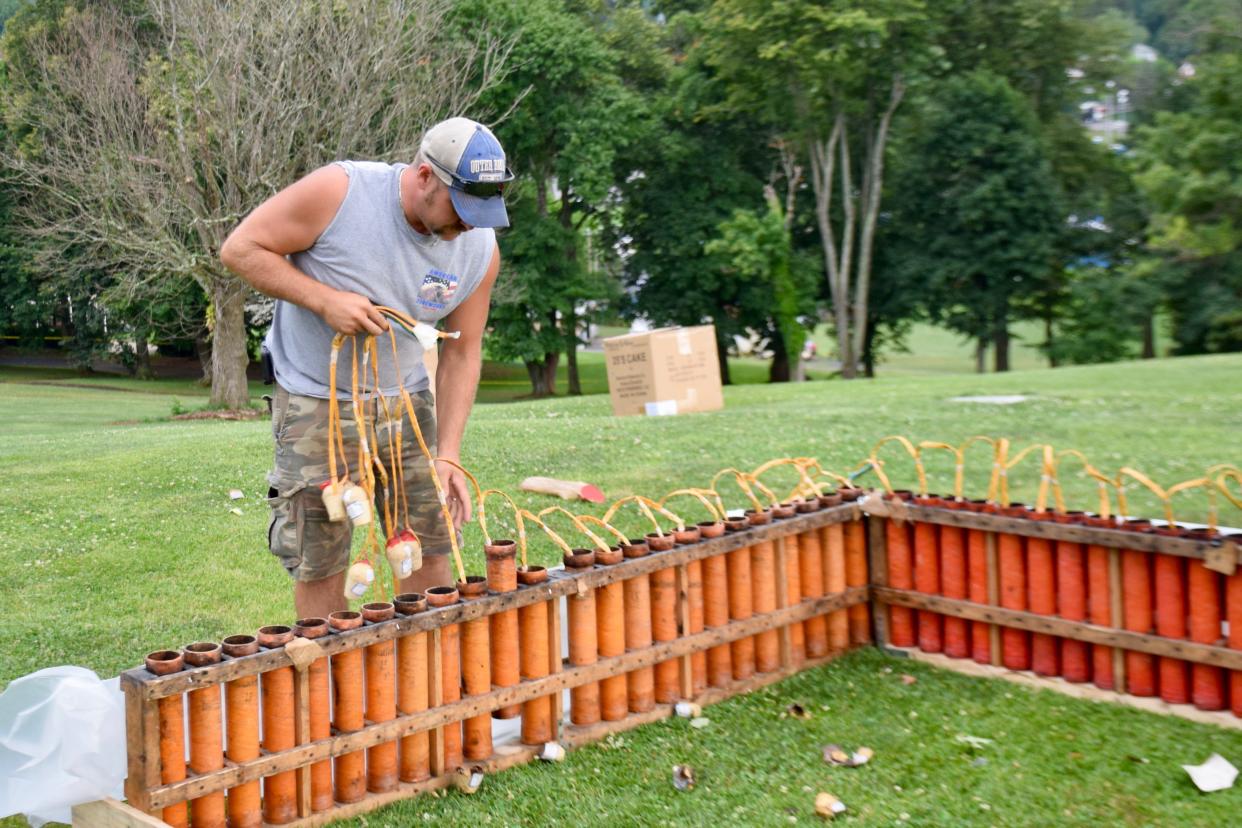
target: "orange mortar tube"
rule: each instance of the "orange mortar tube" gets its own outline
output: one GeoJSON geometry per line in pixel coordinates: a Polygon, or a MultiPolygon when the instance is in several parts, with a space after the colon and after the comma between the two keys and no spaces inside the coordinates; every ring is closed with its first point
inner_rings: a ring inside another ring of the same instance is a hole
{"type": "MultiPolygon", "coordinates": [[[[294,668],[284,667],[262,673],[260,677],[260,689],[263,750],[270,753],[292,748],[295,744],[294,701],[294,668]]],[[[296,816],[296,773],[291,770],[263,778],[263,821],[269,824],[282,824],[292,821],[296,816]]],[[[266,649],[278,649],[293,639],[293,629],[283,625],[273,625],[260,628],[257,641],[266,649]]]]}
{"type": "MultiPolygon", "coordinates": [[[[537,602],[518,609],[519,619],[520,657],[521,677],[525,680],[543,678],[549,674],[548,602],[537,602]]],[[[552,699],[548,696],[530,700],[522,704],[521,725],[521,743],[528,745],[541,745],[552,740],[552,699]]]]}
{"type": "MultiPolygon", "coordinates": [[[[492,690],[491,670],[490,625],[488,616],[484,616],[461,623],[461,670],[465,695],[482,695],[492,690]]],[[[463,755],[467,760],[481,761],[490,757],[493,751],[491,714],[486,713],[466,719],[463,723],[463,755]]],[[[465,582],[458,581],[458,589],[462,599],[475,599],[486,596],[488,591],[488,580],[481,576],[468,576],[465,582]]]]}
{"type": "MultiPolygon", "coordinates": [[[[1121,555],[1124,609],[1124,630],[1148,634],[1153,631],[1152,584],[1149,556],[1143,552],[1132,550],[1122,550],[1121,555]]],[[[1135,696],[1152,696],[1156,694],[1155,656],[1145,653],[1127,651],[1126,655],[1126,691],[1135,696]]]]}
{"type": "MultiPolygon", "coordinates": [[[[331,656],[330,663],[333,697],[333,725],[339,734],[361,729],[365,724],[364,701],[364,658],[362,649],[351,649],[331,656]]],[[[351,803],[362,799],[366,791],[366,751],[355,751],[333,758],[335,800],[342,803],[351,803]]],[[[360,627],[363,621],[359,612],[341,611],[329,615],[329,622],[338,632],[360,627]]],[[[293,740],[292,703],[286,710],[288,717],[288,737],[291,745],[293,740]]],[[[292,671],[290,667],[289,691],[292,695],[292,671]]],[[[293,804],[291,787],[289,810],[292,815],[293,804]]],[[[267,732],[267,706],[265,702],[265,732],[267,732]]]]}
{"type": "MultiPolygon", "coordinates": [[[[1226,609],[1229,628],[1227,646],[1234,649],[1242,649],[1242,570],[1226,578],[1226,609]]],[[[1230,706],[1234,716],[1242,716],[1242,671],[1231,671],[1230,686],[1231,695],[1230,706]]],[[[1232,536],[1235,541],[1242,541],[1238,536],[1232,536]]]]}
{"type": "MultiPolygon", "coordinates": [[[[1083,545],[1066,541],[1057,541],[1055,546],[1056,564],[1057,604],[1061,618],[1073,621],[1084,621],[1088,620],[1087,609],[1088,580],[1083,545]]],[[[1061,641],[1061,674],[1067,681],[1079,683],[1089,681],[1091,673],[1090,650],[1088,643],[1066,638],[1061,641]]]]}
{"type": "MultiPolygon", "coordinates": [[[[889,586],[895,589],[910,590],[914,588],[913,563],[909,525],[890,518],[885,521],[885,528],[887,547],[887,565],[889,586]]],[[[907,607],[897,606],[889,606],[890,626],[890,639],[893,646],[910,647],[915,645],[916,641],[913,610],[907,607]]]]}
{"type": "MultiPolygon", "coordinates": [[[[941,589],[944,597],[955,600],[969,600],[966,532],[962,528],[943,525],[939,527],[939,545],[941,564],[941,589]]],[[[970,656],[970,634],[969,621],[947,615],[943,620],[944,630],[943,650],[946,655],[955,658],[966,658],[970,656]]]]}
{"type": "MultiPolygon", "coordinates": [[[[704,606],[704,623],[707,628],[725,626],[729,620],[729,584],[726,554],[717,554],[702,559],[704,606]]],[[[707,652],[707,681],[713,687],[726,687],[732,682],[731,648],[729,644],[722,644],[710,648],[707,652]]]]}
{"type": "MultiPolygon", "coordinates": [[[[625,619],[623,586],[619,581],[598,588],[596,594],[597,638],[600,658],[604,658],[622,655],[625,650],[625,619]]],[[[600,701],[602,718],[606,721],[617,721],[625,718],[628,712],[627,684],[625,675],[614,675],[600,681],[600,701]]],[[[619,548],[613,547],[606,553],[601,550],[596,554],[596,562],[605,565],[610,565],[620,562],[623,556],[619,548]]]]}
{"type": "MultiPolygon", "coordinates": [[[[792,607],[800,603],[802,597],[801,580],[801,547],[799,535],[790,535],[785,538],[785,566],[786,586],[785,607],[792,607]]],[[[801,665],[806,659],[806,644],[805,623],[795,622],[788,625],[790,636],[791,661],[793,665],[801,665]]]]}
{"type": "MultiPolygon", "coordinates": [[[[496,688],[516,686],[520,680],[519,652],[518,613],[516,609],[510,609],[490,616],[491,683],[496,688]]],[[[514,541],[497,539],[485,546],[487,581],[491,591],[499,593],[513,592],[517,589],[516,556],[516,545],[514,541]]],[[[499,709],[490,714],[496,719],[508,719],[516,717],[521,712],[521,705],[510,705],[499,709]]]]}
{"type": "MultiPolygon", "coordinates": [[[[1055,567],[1052,541],[1044,538],[1029,537],[1025,539],[1027,558],[1028,604],[1030,611],[1047,616],[1057,615],[1055,567]]],[[[1054,676],[1059,674],[1057,639],[1050,635],[1037,633],[1031,636],[1031,667],[1037,675],[1054,676]]],[[[1035,513],[1034,519],[1049,519],[1048,513],[1035,513]]]]}
{"type": "MultiPolygon", "coordinates": [[[[407,715],[427,710],[429,703],[429,632],[417,632],[397,638],[397,704],[400,714],[407,715]]],[[[421,731],[402,738],[399,742],[399,777],[402,782],[415,782],[430,778],[430,740],[428,731],[421,731]]],[[[404,616],[424,611],[427,605],[425,597],[417,593],[407,593],[396,597],[396,610],[404,616]]]]}
{"type": "MultiPolygon", "coordinates": [[[[460,636],[460,624],[451,624],[440,628],[441,686],[441,702],[446,705],[459,701],[461,697],[460,636]]],[[[454,721],[441,727],[445,771],[451,772],[463,765],[462,729],[460,721],[454,721]]],[[[456,604],[460,597],[455,586],[440,586],[428,589],[426,595],[428,606],[434,608],[456,604]]]]}
{"type": "MultiPolygon", "coordinates": [[[[913,527],[913,577],[915,590],[932,595],[940,593],[940,554],[937,528],[935,524],[917,521],[913,527]]],[[[939,613],[920,610],[915,613],[919,648],[925,652],[939,653],[943,648],[942,621],[939,613]]]]}
{"type": "MultiPolygon", "coordinates": [[[[1092,624],[1108,627],[1113,626],[1111,611],[1111,592],[1109,570],[1109,562],[1110,552],[1108,548],[1100,545],[1087,545],[1088,596],[1088,619],[1092,624]]],[[[1116,685],[1113,666],[1113,648],[1097,644],[1091,646],[1091,661],[1092,681],[1099,688],[1109,690],[1114,689],[1116,685]]]]}
{"type": "MultiPolygon", "coordinates": [[[[184,716],[183,699],[179,694],[158,699],[160,779],[163,785],[184,780],[186,775],[184,716]]],[[[180,671],[184,665],[184,657],[181,652],[173,650],[164,650],[151,653],[145,659],[146,668],[155,675],[166,675],[180,671]]],[[[188,806],[184,801],[162,808],[161,817],[163,821],[174,828],[185,828],[188,824],[188,806]]]]}
{"type": "MultiPolygon", "coordinates": [[[[396,716],[395,680],[395,644],[390,640],[367,646],[364,655],[366,680],[365,697],[365,715],[368,720],[376,723],[390,721],[396,716]]],[[[367,790],[378,793],[390,791],[396,787],[398,779],[398,744],[394,741],[380,744],[367,749],[367,790]]]]}
{"type": "MultiPolygon", "coordinates": [[[[651,627],[653,642],[667,642],[675,640],[678,632],[676,571],[671,567],[651,573],[650,578],[651,627]]],[[[677,659],[669,659],[655,665],[655,702],[664,704],[674,702],[679,696],[680,665],[677,659]]]]}
{"type": "MultiPolygon", "coordinates": [[[[256,759],[260,756],[258,675],[250,675],[225,683],[225,697],[227,757],[230,762],[239,763],[256,759]]],[[[240,828],[259,828],[262,822],[260,783],[256,780],[230,789],[227,798],[228,825],[240,828]]],[[[258,652],[258,644],[254,636],[243,635],[227,637],[223,643],[224,655],[238,657],[258,652]]]]}
{"type": "MultiPolygon", "coordinates": [[[[869,580],[867,561],[866,533],[863,521],[855,520],[844,525],[847,587],[867,586],[869,580]]],[[[871,643],[870,621],[867,604],[859,604],[848,609],[849,630],[850,642],[855,645],[871,643]]]]}
{"type": "MultiPolygon", "coordinates": [[[[567,598],[567,614],[569,661],[572,666],[588,666],[598,661],[597,604],[593,588],[572,592],[567,598]]],[[[588,725],[598,723],[601,717],[600,688],[598,681],[572,688],[570,692],[570,721],[576,725],[588,725]]],[[[593,550],[576,550],[574,555],[564,555],[564,561],[567,572],[579,576],[591,570],[595,559],[593,550]]]]}
{"type": "MultiPolygon", "coordinates": [[[[748,620],[753,614],[750,553],[749,546],[727,553],[726,560],[728,583],[729,620],[748,620]]],[[[737,681],[753,676],[755,668],[755,641],[753,637],[745,637],[731,642],[732,677],[737,681]]]]}
{"type": "MultiPolygon", "coordinates": [[[[187,693],[190,750],[189,769],[197,775],[221,769],[224,765],[222,721],[222,697],[220,685],[215,685],[187,693]]],[[[190,807],[190,824],[195,828],[222,828],[226,825],[224,792],[219,791],[191,800],[190,807]]],[[[184,651],[186,665],[196,667],[219,662],[221,655],[220,644],[203,642],[187,646],[184,651]]]]}
{"type": "MultiPolygon", "coordinates": [[[[1157,635],[1173,639],[1185,639],[1187,634],[1186,576],[1182,558],[1170,555],[1154,555],[1154,581],[1155,627],[1157,635]]],[[[1160,699],[1169,703],[1187,703],[1190,699],[1190,692],[1187,663],[1179,659],[1160,657],[1158,661],[1159,679],[1158,683],[1160,699]]]]}
{"type": "MultiPolygon", "coordinates": [[[[772,612],[777,609],[777,591],[775,565],[775,551],[773,543],[768,540],[756,542],[751,548],[751,565],[752,609],[755,614],[764,614],[772,612]]],[[[760,672],[770,672],[780,667],[779,636],[776,630],[768,630],[755,635],[755,659],[756,669],[760,672]]]]}
{"type": "MultiPolygon", "coordinates": [[[[969,600],[974,603],[987,605],[989,602],[987,548],[986,534],[982,530],[968,529],[966,533],[967,549],[967,569],[969,600]]],[[[982,664],[991,664],[990,626],[984,622],[975,621],[970,623],[971,659],[982,664]]]]}
{"type": "MultiPolygon", "coordinates": [[[[824,593],[824,551],[820,541],[820,533],[818,529],[812,529],[799,534],[799,564],[800,598],[804,600],[813,600],[822,597],[824,593]]],[[[808,658],[820,658],[828,653],[828,631],[827,618],[821,615],[810,618],[803,622],[805,649],[808,658]]]]}
{"type": "MultiPolygon", "coordinates": [[[[1188,582],[1190,603],[1189,638],[1196,643],[1216,645],[1221,635],[1220,575],[1207,569],[1201,561],[1194,560],[1189,562],[1188,582]]],[[[1205,664],[1193,664],[1192,669],[1192,700],[1195,706],[1204,710],[1221,710],[1225,705],[1224,671],[1220,668],[1205,664]]]]}
{"type": "MultiPolygon", "coordinates": [[[[1027,576],[1022,536],[1007,533],[997,533],[1000,592],[1000,605],[1005,609],[1024,610],[1028,609],[1027,594],[1027,576]]],[[[1024,670],[1031,668],[1029,634],[1024,630],[1005,627],[1001,632],[1002,664],[1009,669],[1024,670]]]]}
{"type": "MultiPolygon", "coordinates": [[[[331,737],[331,701],[328,657],[322,657],[308,665],[309,705],[309,735],[312,742],[331,737]]],[[[311,808],[315,813],[332,807],[334,799],[332,780],[332,760],[325,760],[312,764],[311,769],[311,808]]],[[[295,635],[313,640],[328,634],[330,630],[327,619],[321,618],[299,619],[294,626],[295,635]]]]}
{"type": "MultiPolygon", "coordinates": [[[[627,651],[647,648],[653,643],[650,588],[649,577],[644,575],[623,581],[625,628],[625,644],[627,651]]],[[[655,704],[654,671],[653,667],[644,667],[626,673],[628,708],[630,712],[645,712],[653,709],[655,704]]],[[[642,557],[650,553],[646,542],[636,542],[630,545],[623,545],[623,552],[626,558],[642,557]]]]}
{"type": "MultiPolygon", "coordinates": [[[[834,595],[844,592],[848,585],[848,580],[844,526],[838,523],[823,527],[819,530],[823,565],[824,595],[834,595]]],[[[850,641],[849,617],[847,610],[838,610],[827,615],[829,649],[833,652],[839,652],[848,648],[850,641]]]]}

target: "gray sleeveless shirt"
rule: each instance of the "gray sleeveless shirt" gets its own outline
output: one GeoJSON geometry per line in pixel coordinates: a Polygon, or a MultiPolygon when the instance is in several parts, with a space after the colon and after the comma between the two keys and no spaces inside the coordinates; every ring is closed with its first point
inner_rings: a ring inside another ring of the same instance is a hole
{"type": "MultiPolygon", "coordinates": [[[[485,275],[496,245],[493,229],[475,228],[448,242],[416,232],[406,219],[400,204],[399,177],[406,165],[374,162],[337,161],[349,176],[348,191],[336,215],[310,249],[290,255],[290,261],[307,275],[334,288],[359,293],[375,303],[397,309],[421,321],[433,323],[447,315],[473,293],[485,275]]],[[[295,304],[278,300],[265,342],[272,356],[278,383],[292,394],[321,398],[329,397],[329,359],[334,332],[318,315],[295,304]]],[[[386,395],[396,394],[401,386],[412,392],[428,389],[429,384],[420,343],[400,329],[395,327],[401,376],[396,375],[388,333],[378,343],[381,391],[386,395]]],[[[339,397],[350,397],[351,347],[348,341],[342,348],[337,380],[339,397]]]]}

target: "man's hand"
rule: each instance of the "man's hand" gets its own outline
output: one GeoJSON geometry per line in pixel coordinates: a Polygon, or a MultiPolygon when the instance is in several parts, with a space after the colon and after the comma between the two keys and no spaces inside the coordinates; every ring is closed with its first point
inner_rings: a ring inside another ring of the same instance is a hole
{"type": "Polygon", "coordinates": [[[338,333],[348,335],[363,333],[378,335],[388,330],[389,326],[388,322],[370,300],[361,294],[333,289],[327,289],[331,291],[322,301],[319,314],[332,329],[338,333]]]}
{"type": "Polygon", "coordinates": [[[437,461],[436,471],[445,491],[450,514],[453,520],[454,528],[459,530],[463,522],[469,522],[472,517],[472,508],[469,488],[464,476],[457,468],[448,463],[437,461]]]}

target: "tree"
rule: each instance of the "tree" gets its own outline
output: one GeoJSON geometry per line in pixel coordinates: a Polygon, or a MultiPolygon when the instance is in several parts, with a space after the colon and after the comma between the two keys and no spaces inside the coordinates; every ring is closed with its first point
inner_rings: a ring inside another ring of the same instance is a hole
{"type": "Polygon", "coordinates": [[[513,225],[521,230],[501,239],[503,277],[493,300],[488,348],[495,357],[523,359],[536,397],[552,393],[561,353],[569,355],[569,393],[579,393],[576,352],[583,320],[579,311],[610,296],[610,271],[596,267],[583,255],[584,237],[608,210],[616,152],[626,144],[640,108],[638,99],[627,90],[618,75],[618,56],[600,32],[612,17],[611,10],[553,0],[467,1],[457,10],[462,21],[481,21],[515,39],[509,76],[485,95],[483,101],[499,111],[512,105],[512,112],[495,131],[523,182],[517,194],[523,203],[515,206],[513,225]]]}
{"type": "Polygon", "coordinates": [[[318,0],[302,3],[272,3],[248,0],[222,5],[212,0],[117,0],[64,8],[59,14],[21,12],[9,22],[3,46],[11,63],[4,104],[15,138],[3,154],[26,190],[20,217],[25,234],[38,243],[37,268],[69,275],[102,269],[139,293],[156,282],[197,282],[210,300],[206,318],[212,334],[212,404],[234,407],[247,405],[245,304],[250,289],[221,266],[217,251],[228,233],[249,209],[316,166],[344,156],[412,158],[423,129],[442,115],[467,110],[502,70],[506,48],[477,28],[469,41],[444,37],[451,0],[360,0],[344,4],[318,0]],[[471,74],[481,61],[487,68],[480,76],[471,74]]]}
{"type": "Polygon", "coordinates": [[[1207,56],[1200,61],[1194,83],[1196,93],[1194,102],[1186,112],[1160,113],[1153,126],[1141,130],[1137,181],[1152,207],[1147,239],[1150,247],[1162,256],[1178,353],[1240,348],[1238,322],[1242,301],[1242,152],[1242,55],[1229,53],[1207,56]]]}
{"type": "Polygon", "coordinates": [[[906,95],[907,86],[933,56],[931,48],[934,24],[921,0],[880,0],[862,5],[848,0],[767,2],[763,0],[719,0],[712,7],[709,26],[712,61],[731,86],[733,108],[762,111],[775,129],[809,158],[811,181],[843,377],[854,378],[865,341],[875,236],[879,220],[887,144],[894,114],[906,95]]]}
{"type": "Polygon", "coordinates": [[[945,82],[921,119],[898,175],[901,213],[894,222],[903,229],[904,267],[925,284],[934,311],[948,326],[984,344],[995,345],[996,371],[1009,370],[1009,325],[1021,300],[1035,294],[1051,269],[1061,218],[1052,171],[1039,139],[1037,123],[1025,99],[995,74],[979,71],[945,82]]]}

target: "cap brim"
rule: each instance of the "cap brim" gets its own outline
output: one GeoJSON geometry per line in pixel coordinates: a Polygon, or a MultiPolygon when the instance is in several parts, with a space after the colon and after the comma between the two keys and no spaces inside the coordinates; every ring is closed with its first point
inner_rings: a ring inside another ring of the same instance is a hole
{"type": "Polygon", "coordinates": [[[459,217],[463,222],[473,227],[490,228],[504,228],[510,225],[505,205],[502,197],[483,198],[469,195],[451,187],[449,191],[452,202],[459,217]]]}

